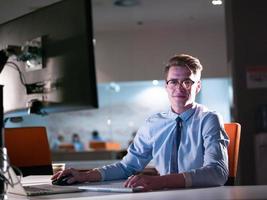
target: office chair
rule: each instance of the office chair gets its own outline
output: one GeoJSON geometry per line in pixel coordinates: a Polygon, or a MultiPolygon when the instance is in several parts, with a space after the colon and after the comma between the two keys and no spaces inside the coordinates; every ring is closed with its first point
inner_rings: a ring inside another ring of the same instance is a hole
{"type": "Polygon", "coordinates": [[[46,128],[44,127],[22,127],[20,128],[6,128],[4,132],[5,144],[10,163],[11,165],[19,168],[24,176],[31,175],[50,175],[53,173],[52,166],[52,162],[50,149],[47,137],[46,128]]]}
{"type": "Polygon", "coordinates": [[[237,174],[237,170],[239,153],[240,138],[241,132],[241,126],[239,123],[235,123],[233,122],[231,123],[225,123],[224,126],[226,132],[230,140],[230,142],[228,148],[228,160],[229,172],[229,176],[227,182],[224,184],[227,185],[235,185],[236,178],[237,174]]]}
{"type": "Polygon", "coordinates": [[[96,150],[121,150],[120,144],[115,142],[111,142],[99,141],[90,141],[89,144],[89,148],[96,150]]]}
{"type": "Polygon", "coordinates": [[[75,150],[74,145],[69,143],[61,143],[63,144],[59,144],[58,147],[58,151],[69,152],[74,152],[75,150]]]}

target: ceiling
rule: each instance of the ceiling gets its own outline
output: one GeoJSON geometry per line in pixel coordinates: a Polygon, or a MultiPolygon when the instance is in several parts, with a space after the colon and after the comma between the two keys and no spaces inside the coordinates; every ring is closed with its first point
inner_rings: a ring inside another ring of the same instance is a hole
{"type": "Polygon", "coordinates": [[[1,3],[0,10],[0,24],[4,23],[5,22],[21,16],[35,10],[51,4],[57,2],[61,0],[0,0],[0,5],[1,3]]]}
{"type": "MultiPolygon", "coordinates": [[[[92,0],[93,4],[93,16],[95,27],[95,31],[101,31],[143,28],[151,29],[154,28],[159,28],[176,25],[181,27],[186,25],[199,26],[204,26],[214,24],[223,23],[224,17],[224,10],[223,6],[215,6],[211,4],[211,0],[138,0],[139,4],[131,7],[122,7],[114,6],[114,0],[92,0]]],[[[61,0],[0,0],[1,7],[0,8],[0,24],[18,17],[50,4],[60,1],[61,0]]]]}

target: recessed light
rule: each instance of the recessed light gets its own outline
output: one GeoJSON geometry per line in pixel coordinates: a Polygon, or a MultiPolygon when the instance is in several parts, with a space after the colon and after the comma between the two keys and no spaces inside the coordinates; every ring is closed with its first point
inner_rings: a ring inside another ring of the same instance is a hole
{"type": "Polygon", "coordinates": [[[128,7],[135,6],[139,4],[139,1],[137,0],[115,0],[114,3],[115,6],[126,7],[128,7]]]}
{"type": "Polygon", "coordinates": [[[212,4],[215,5],[222,5],[222,0],[212,0],[212,4]]]}
{"type": "Polygon", "coordinates": [[[153,80],[152,83],[155,87],[156,86],[159,84],[159,81],[157,80],[153,80]]]}

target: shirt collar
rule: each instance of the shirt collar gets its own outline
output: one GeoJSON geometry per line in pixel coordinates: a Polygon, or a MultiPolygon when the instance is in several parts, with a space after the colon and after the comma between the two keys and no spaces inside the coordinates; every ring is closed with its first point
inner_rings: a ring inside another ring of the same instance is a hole
{"type": "Polygon", "coordinates": [[[180,115],[172,111],[172,109],[170,108],[168,113],[170,118],[174,120],[176,120],[177,117],[179,117],[184,121],[188,120],[193,114],[195,112],[197,105],[196,103],[193,103],[193,106],[189,109],[180,114],[180,115]]]}

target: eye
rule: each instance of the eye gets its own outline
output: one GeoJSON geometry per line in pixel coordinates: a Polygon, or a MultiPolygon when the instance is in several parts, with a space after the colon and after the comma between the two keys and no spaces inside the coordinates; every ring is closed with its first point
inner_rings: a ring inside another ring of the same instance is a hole
{"type": "Polygon", "coordinates": [[[189,80],[185,80],[184,79],[183,84],[187,85],[191,85],[193,83],[192,80],[188,79],[189,80]]]}
{"type": "Polygon", "coordinates": [[[167,81],[167,85],[176,85],[178,81],[174,79],[170,79],[172,80],[167,81]]]}

